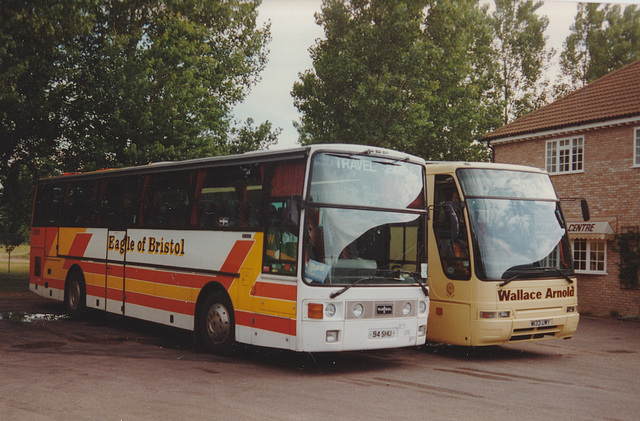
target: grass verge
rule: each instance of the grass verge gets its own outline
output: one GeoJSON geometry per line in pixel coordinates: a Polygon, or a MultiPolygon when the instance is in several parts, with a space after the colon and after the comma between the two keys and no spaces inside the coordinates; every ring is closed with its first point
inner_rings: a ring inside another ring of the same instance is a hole
{"type": "Polygon", "coordinates": [[[19,295],[29,292],[29,261],[28,246],[22,246],[13,251],[11,255],[10,274],[8,256],[4,251],[0,254],[0,294],[5,295],[19,295]]]}

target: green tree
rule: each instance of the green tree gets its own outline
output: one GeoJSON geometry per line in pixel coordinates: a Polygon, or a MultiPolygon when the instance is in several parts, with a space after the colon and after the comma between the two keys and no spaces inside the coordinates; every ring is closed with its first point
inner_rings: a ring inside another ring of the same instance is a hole
{"type": "Polygon", "coordinates": [[[228,142],[224,151],[225,154],[239,154],[260,149],[265,149],[277,143],[277,136],[281,133],[281,128],[273,129],[271,123],[267,121],[255,127],[253,126],[254,120],[250,118],[241,126],[236,126],[231,129],[231,140],[228,142]]]}
{"type": "Polygon", "coordinates": [[[92,5],[92,0],[54,1],[38,1],[4,0],[0,17],[0,242],[8,252],[27,239],[33,189],[35,179],[51,174],[56,165],[57,143],[62,134],[63,108],[69,58],[75,54],[75,39],[90,29],[92,17],[87,11],[92,5]]]}
{"type": "Polygon", "coordinates": [[[487,4],[481,8],[476,0],[441,1],[431,0],[429,4],[423,26],[424,36],[431,40],[435,48],[424,75],[438,84],[434,94],[435,101],[430,104],[431,113],[430,117],[435,129],[424,133],[425,140],[423,149],[418,149],[419,154],[431,159],[450,160],[488,160],[487,150],[475,141],[483,134],[500,126],[500,108],[496,104],[492,82],[495,76],[494,53],[492,49],[493,39],[487,4]]]}
{"type": "Polygon", "coordinates": [[[67,83],[71,87],[66,104],[62,147],[64,167],[75,170],[142,164],[153,161],[185,159],[223,153],[234,140],[230,137],[232,107],[245,97],[266,62],[266,45],[270,37],[269,27],[257,28],[256,23],[258,0],[207,1],[203,0],[163,1],[124,0],[102,2],[93,11],[96,17],[90,32],[77,40],[80,47],[77,65],[70,73],[67,83]]]}
{"type": "Polygon", "coordinates": [[[561,74],[570,81],[570,85],[565,88],[565,92],[577,89],[615,70],[640,58],[640,7],[633,5],[628,6],[623,9],[618,5],[587,3],[580,3],[573,23],[570,29],[571,33],[566,37],[560,58],[561,74]]]}
{"type": "Polygon", "coordinates": [[[495,75],[496,92],[499,93],[499,103],[502,110],[502,124],[506,124],[523,115],[533,110],[544,103],[545,91],[541,85],[544,68],[549,62],[553,52],[546,49],[546,39],[544,32],[549,22],[548,18],[537,14],[538,9],[542,6],[542,2],[525,1],[521,0],[495,0],[495,9],[492,16],[497,57],[495,61],[498,69],[495,75]]]}
{"type": "Polygon", "coordinates": [[[30,199],[33,195],[33,187],[32,173],[25,164],[20,162],[12,165],[3,178],[3,187],[0,191],[0,244],[8,254],[8,272],[10,275],[11,269],[11,252],[18,246],[29,240],[29,226],[31,211],[30,200],[21,200],[27,195],[30,199]]]}
{"type": "Polygon", "coordinates": [[[55,156],[56,142],[61,135],[63,117],[60,111],[64,102],[68,57],[74,54],[74,45],[76,37],[88,29],[91,18],[85,11],[91,2],[82,0],[63,1],[33,1],[7,0],[2,2],[2,12],[0,16],[0,140],[0,187],[6,183],[4,179],[14,163],[22,161],[34,161],[55,156]]]}
{"type": "Polygon", "coordinates": [[[239,127],[233,125],[231,110],[248,92],[266,62],[266,46],[270,38],[270,26],[258,27],[256,21],[259,0],[3,0],[0,16],[0,196],[5,226],[16,231],[27,224],[35,179],[64,171],[74,171],[148,163],[152,161],[183,159],[266,146],[274,142],[278,132],[267,122],[254,127],[250,121],[239,127]],[[5,201],[23,201],[24,212],[5,211],[5,201]],[[18,178],[29,181],[19,193],[12,187],[18,178]]]}
{"type": "Polygon", "coordinates": [[[316,22],[324,28],[325,39],[320,40],[310,49],[314,68],[301,73],[293,88],[294,104],[303,115],[296,125],[302,144],[319,143],[358,143],[391,148],[416,154],[429,159],[484,159],[482,148],[470,146],[478,133],[487,126],[486,112],[481,108],[485,88],[489,88],[483,65],[489,51],[490,38],[485,14],[476,1],[394,0],[325,0],[320,14],[316,14],[316,22]],[[475,30],[481,35],[474,38],[475,30]]]}

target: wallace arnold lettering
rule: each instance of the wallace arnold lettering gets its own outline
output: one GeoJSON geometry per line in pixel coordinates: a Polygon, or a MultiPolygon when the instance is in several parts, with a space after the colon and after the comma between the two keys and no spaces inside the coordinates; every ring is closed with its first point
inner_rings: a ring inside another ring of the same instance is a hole
{"type": "Polygon", "coordinates": [[[554,298],[560,298],[573,297],[575,294],[575,288],[571,285],[564,289],[557,289],[547,288],[546,293],[542,291],[533,291],[531,292],[520,289],[514,290],[498,290],[498,295],[499,301],[512,301],[535,300],[554,298]]]}

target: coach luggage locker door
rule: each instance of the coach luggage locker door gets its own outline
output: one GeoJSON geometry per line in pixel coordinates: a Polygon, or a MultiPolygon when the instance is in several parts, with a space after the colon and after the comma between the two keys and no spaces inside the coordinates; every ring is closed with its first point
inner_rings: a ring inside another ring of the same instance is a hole
{"type": "Polygon", "coordinates": [[[124,267],[128,238],[127,231],[110,231],[108,232],[107,243],[106,285],[106,311],[114,313],[124,313],[124,267]]]}
{"type": "Polygon", "coordinates": [[[262,233],[254,234],[243,234],[243,239],[236,242],[233,250],[243,248],[241,255],[246,256],[238,270],[240,277],[233,282],[237,287],[235,297],[232,288],[229,292],[235,300],[236,325],[241,326],[241,328],[236,330],[237,340],[242,342],[253,343],[256,333],[255,331],[257,302],[252,295],[253,288],[259,278],[261,255],[261,249],[257,246],[262,244],[261,241],[262,233]]]}

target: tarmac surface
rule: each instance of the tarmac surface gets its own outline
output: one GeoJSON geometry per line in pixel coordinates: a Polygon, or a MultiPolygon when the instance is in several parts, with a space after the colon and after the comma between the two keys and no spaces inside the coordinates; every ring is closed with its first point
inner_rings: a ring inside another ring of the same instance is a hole
{"type": "Polygon", "coordinates": [[[241,346],[234,357],[216,357],[194,346],[190,332],[93,311],[81,320],[71,320],[62,314],[62,303],[27,294],[0,299],[0,421],[90,419],[94,420],[289,419],[323,420],[424,419],[453,420],[463,419],[486,420],[523,418],[529,420],[640,420],[640,322],[583,316],[576,334],[572,340],[554,340],[475,349],[444,346],[323,354],[311,354],[241,346]]]}

